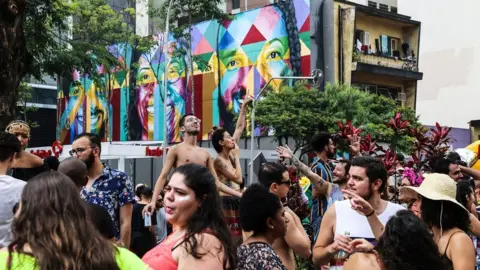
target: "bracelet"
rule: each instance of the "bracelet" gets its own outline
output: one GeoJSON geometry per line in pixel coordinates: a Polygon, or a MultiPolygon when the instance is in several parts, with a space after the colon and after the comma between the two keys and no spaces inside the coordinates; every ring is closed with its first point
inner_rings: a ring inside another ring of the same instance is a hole
{"type": "Polygon", "coordinates": [[[375,210],[371,210],[373,211],[369,214],[365,216],[368,217],[372,216],[375,212],[375,210]]]}

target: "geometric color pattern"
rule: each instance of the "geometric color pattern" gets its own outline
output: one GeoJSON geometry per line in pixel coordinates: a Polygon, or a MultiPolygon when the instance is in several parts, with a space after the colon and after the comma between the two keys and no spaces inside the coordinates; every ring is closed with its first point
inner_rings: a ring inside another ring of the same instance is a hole
{"type": "MultiPolygon", "coordinates": [[[[235,126],[234,119],[240,110],[242,99],[247,95],[256,95],[271,77],[294,75],[290,58],[300,59],[300,70],[303,76],[310,74],[310,11],[309,0],[292,0],[295,11],[283,11],[280,5],[274,4],[237,14],[233,20],[221,22],[215,20],[198,23],[191,28],[192,41],[176,40],[171,36],[167,38],[160,34],[154,37],[157,45],[148,52],[134,59],[135,54],[129,46],[115,45],[110,47],[111,53],[123,62],[126,69],[114,70],[103,76],[101,82],[94,83],[88,76],[74,72],[73,82],[60,84],[57,101],[57,138],[65,144],[71,143],[76,135],[83,132],[93,132],[98,134],[106,141],[164,140],[163,123],[168,122],[167,136],[169,142],[180,142],[179,120],[184,114],[192,112],[202,120],[199,139],[206,139],[213,126],[223,126],[232,133],[235,126]],[[291,55],[291,51],[299,52],[290,48],[288,24],[294,20],[300,46],[299,55],[291,55]],[[163,53],[164,43],[168,42],[168,58],[163,53]],[[165,79],[165,58],[169,59],[167,75],[165,79]],[[167,97],[164,97],[164,83],[167,79],[167,97]],[[164,101],[167,102],[167,115],[163,110],[164,101]],[[190,71],[190,61],[193,61],[193,77],[190,71]],[[293,18],[285,18],[286,14],[292,14],[293,18]],[[191,52],[183,55],[176,51],[191,52]]],[[[280,91],[293,82],[276,80],[271,82],[273,91],[280,91]]],[[[102,67],[98,67],[99,74],[105,74],[102,67]]]]}

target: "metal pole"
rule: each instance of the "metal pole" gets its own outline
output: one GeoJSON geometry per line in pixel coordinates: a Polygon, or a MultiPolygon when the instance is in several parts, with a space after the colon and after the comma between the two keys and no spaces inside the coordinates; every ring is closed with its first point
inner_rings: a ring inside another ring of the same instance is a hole
{"type": "Polygon", "coordinates": [[[294,76],[276,77],[272,77],[263,87],[260,91],[254,98],[252,103],[251,122],[251,135],[250,164],[250,168],[249,172],[250,180],[249,184],[253,184],[253,167],[254,151],[255,145],[254,147],[255,127],[255,108],[257,101],[271,82],[273,80],[278,79],[307,80],[313,80],[314,85],[318,84],[320,78],[324,76],[321,70],[313,70],[310,76],[294,76]]]}
{"type": "Polygon", "coordinates": [[[165,64],[164,65],[164,73],[163,84],[164,88],[163,101],[164,121],[163,126],[163,137],[162,150],[163,156],[162,161],[162,165],[164,165],[166,160],[166,151],[169,140],[168,136],[167,123],[167,99],[168,67],[169,61],[168,54],[168,50],[169,28],[169,22],[171,7],[174,0],[170,0],[167,12],[165,31],[164,40],[164,45],[163,52],[165,64]]]}

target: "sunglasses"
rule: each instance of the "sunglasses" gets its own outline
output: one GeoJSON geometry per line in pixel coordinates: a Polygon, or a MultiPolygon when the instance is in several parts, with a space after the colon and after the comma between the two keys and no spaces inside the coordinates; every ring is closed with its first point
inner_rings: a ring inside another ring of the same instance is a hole
{"type": "Polygon", "coordinates": [[[288,180],[290,181],[283,181],[279,184],[284,184],[288,186],[291,186],[292,182],[293,181],[288,180]]]}

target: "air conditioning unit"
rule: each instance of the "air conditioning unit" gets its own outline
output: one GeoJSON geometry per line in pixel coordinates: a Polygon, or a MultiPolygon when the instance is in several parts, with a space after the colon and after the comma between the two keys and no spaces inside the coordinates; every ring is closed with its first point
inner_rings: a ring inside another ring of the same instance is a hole
{"type": "Polygon", "coordinates": [[[397,96],[397,101],[404,102],[406,101],[406,93],[399,92],[397,96]]]}

